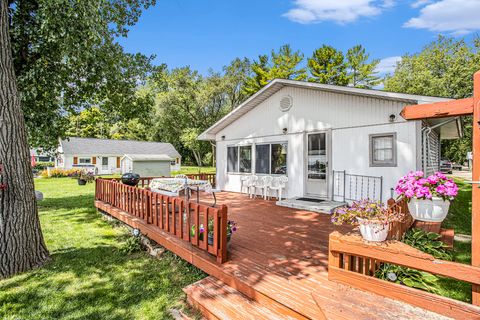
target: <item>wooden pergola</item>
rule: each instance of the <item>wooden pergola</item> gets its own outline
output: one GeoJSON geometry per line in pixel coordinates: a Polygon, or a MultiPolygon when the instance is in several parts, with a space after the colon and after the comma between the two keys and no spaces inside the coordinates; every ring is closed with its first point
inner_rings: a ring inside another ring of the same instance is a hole
{"type": "MultiPolygon", "coordinates": [[[[472,195],[472,266],[480,267],[480,187],[479,183],[480,177],[480,70],[474,74],[474,88],[473,97],[469,98],[429,104],[416,105],[406,106],[401,113],[402,117],[407,120],[419,120],[423,119],[452,117],[473,115],[473,122],[472,126],[473,134],[473,141],[472,145],[473,157],[473,167],[472,178],[473,182],[472,195]]],[[[475,305],[480,305],[480,286],[473,285],[472,288],[472,303],[475,305]]]]}

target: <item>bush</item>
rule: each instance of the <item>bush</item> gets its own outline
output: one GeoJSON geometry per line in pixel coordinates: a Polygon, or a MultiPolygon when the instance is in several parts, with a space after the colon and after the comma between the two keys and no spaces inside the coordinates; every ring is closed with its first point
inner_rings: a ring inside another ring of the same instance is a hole
{"type": "Polygon", "coordinates": [[[55,163],[53,162],[36,162],[35,166],[32,168],[36,171],[39,171],[46,170],[47,167],[54,167],[55,165],[55,163]]]}
{"type": "Polygon", "coordinates": [[[55,168],[50,170],[50,177],[47,170],[43,170],[40,174],[41,177],[47,178],[51,178],[72,177],[78,177],[81,173],[81,169],[63,169],[55,168]]]}
{"type": "Polygon", "coordinates": [[[120,251],[125,254],[130,254],[141,251],[143,248],[143,246],[141,242],[140,237],[133,236],[129,236],[125,242],[121,245],[120,251]]]}

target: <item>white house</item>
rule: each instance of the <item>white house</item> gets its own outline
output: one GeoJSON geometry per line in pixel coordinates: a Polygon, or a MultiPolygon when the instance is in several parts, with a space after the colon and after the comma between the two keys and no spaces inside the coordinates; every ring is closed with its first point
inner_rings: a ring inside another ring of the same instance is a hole
{"type": "Polygon", "coordinates": [[[287,175],[289,180],[286,191],[288,198],[304,197],[311,199],[343,200],[364,197],[388,199],[398,179],[409,171],[423,169],[429,172],[438,169],[440,154],[440,139],[453,139],[462,134],[461,121],[440,119],[425,121],[406,121],[399,115],[404,106],[441,101],[448,99],[355,88],[279,79],[275,79],[201,134],[198,139],[216,141],[217,186],[223,190],[241,192],[241,177],[245,175],[287,175]]]}
{"type": "Polygon", "coordinates": [[[60,140],[59,146],[57,150],[56,167],[68,169],[73,168],[82,168],[91,169],[95,171],[99,174],[125,173],[127,169],[132,167],[124,166],[125,170],[122,170],[122,158],[126,156],[135,157],[136,161],[141,161],[138,156],[148,159],[142,164],[150,166],[149,172],[155,172],[154,167],[158,165],[162,167],[159,172],[164,172],[165,161],[168,161],[169,169],[173,171],[180,170],[181,166],[181,157],[172,144],[168,143],[125,140],[118,140],[87,138],[70,137],[64,140],[60,140]],[[151,160],[156,157],[156,160],[151,160]]]}

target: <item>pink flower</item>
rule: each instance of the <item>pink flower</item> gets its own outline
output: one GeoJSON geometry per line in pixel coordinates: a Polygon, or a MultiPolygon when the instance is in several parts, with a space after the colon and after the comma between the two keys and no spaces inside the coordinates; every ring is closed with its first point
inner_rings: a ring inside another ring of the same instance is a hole
{"type": "Polygon", "coordinates": [[[414,177],[419,177],[420,178],[424,176],[424,172],[422,171],[416,171],[414,175],[416,176],[414,177]]]}
{"type": "Polygon", "coordinates": [[[428,183],[432,184],[433,185],[437,184],[438,182],[438,177],[437,177],[434,175],[430,176],[427,179],[428,183]]]}
{"type": "Polygon", "coordinates": [[[441,195],[446,194],[447,190],[446,186],[444,185],[438,185],[435,190],[436,190],[437,193],[441,195]]]}

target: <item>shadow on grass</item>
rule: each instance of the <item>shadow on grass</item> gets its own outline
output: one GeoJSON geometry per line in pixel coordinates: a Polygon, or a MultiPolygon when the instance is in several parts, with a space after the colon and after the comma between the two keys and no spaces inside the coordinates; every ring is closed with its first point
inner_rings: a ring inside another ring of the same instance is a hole
{"type": "Polygon", "coordinates": [[[115,246],[97,246],[92,248],[65,248],[52,255],[52,260],[44,268],[0,282],[0,318],[9,317],[28,319],[84,318],[93,319],[128,319],[137,318],[135,311],[141,308],[147,308],[147,315],[142,311],[143,318],[165,318],[167,310],[183,297],[182,288],[187,285],[203,277],[202,273],[191,267],[172,254],[166,253],[161,260],[155,260],[142,253],[124,255],[115,246]]]}

